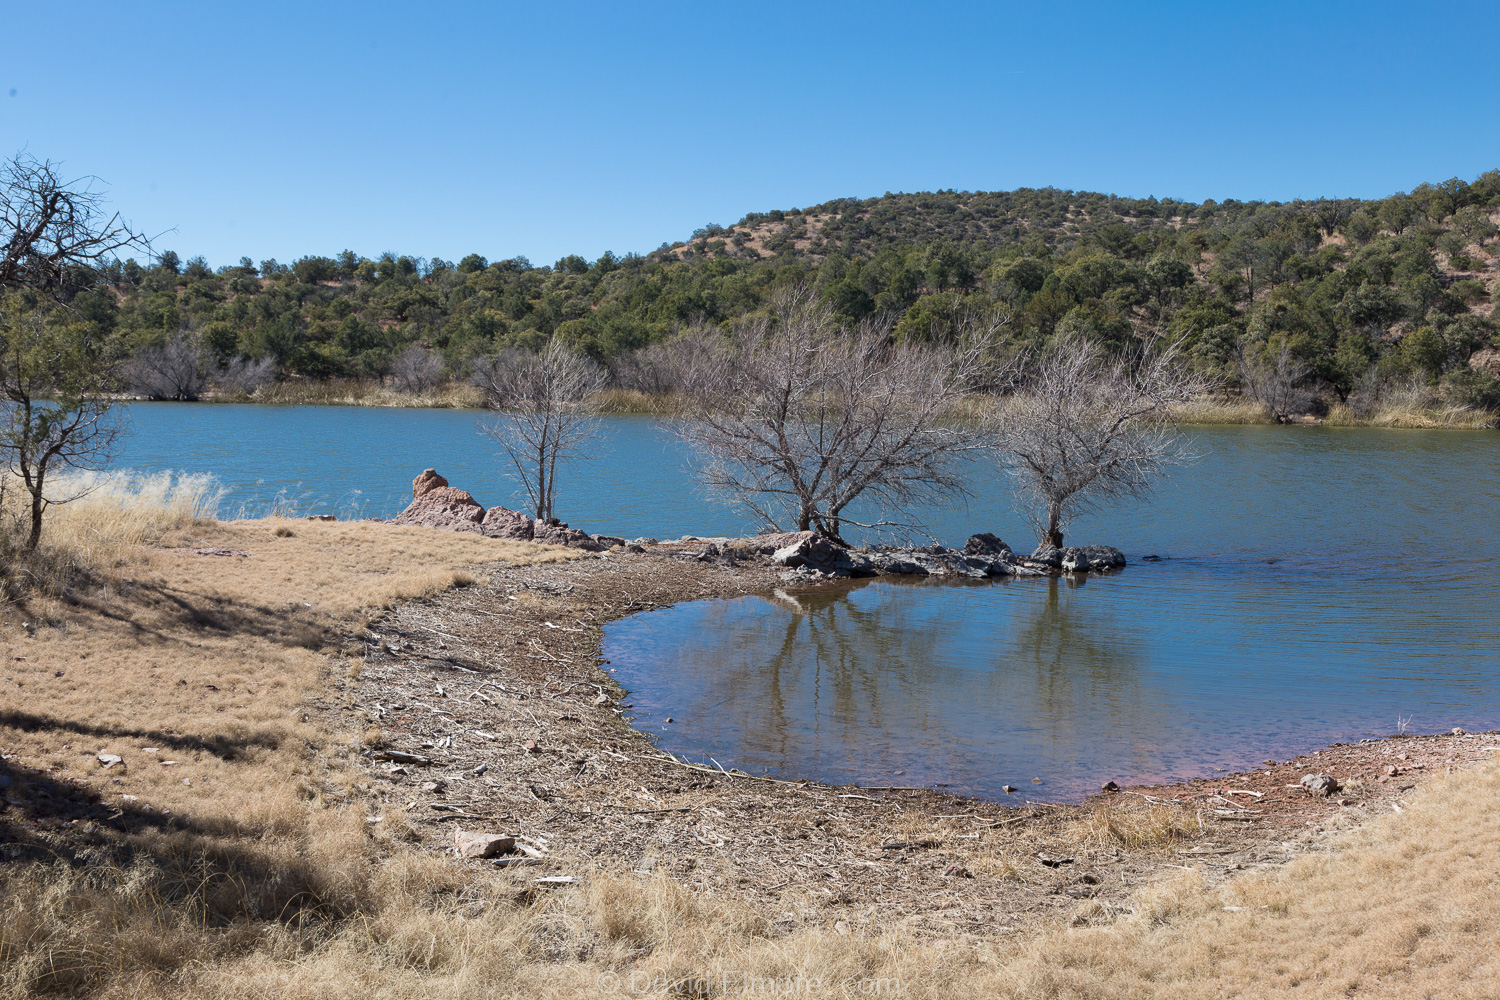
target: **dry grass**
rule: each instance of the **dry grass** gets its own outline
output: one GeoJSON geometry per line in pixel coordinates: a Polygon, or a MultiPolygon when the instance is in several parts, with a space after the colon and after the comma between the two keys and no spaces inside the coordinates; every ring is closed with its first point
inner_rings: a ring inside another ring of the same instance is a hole
{"type": "Polygon", "coordinates": [[[1323,422],[1335,426],[1366,426],[1396,428],[1442,429],[1485,429],[1495,427],[1498,419],[1495,413],[1471,407],[1430,403],[1426,405],[1415,405],[1396,402],[1382,405],[1370,414],[1364,415],[1343,404],[1334,404],[1323,422]]]}
{"type": "MultiPolygon", "coordinates": [[[[410,820],[395,808],[372,816],[369,780],[355,764],[365,733],[337,722],[338,680],[359,668],[359,647],[344,645],[367,610],[481,579],[485,563],[570,558],[570,553],[467,535],[357,523],[263,521],[169,527],[158,540],[172,546],[233,548],[251,555],[216,557],[141,547],[108,580],[75,592],[58,625],[29,633],[19,626],[24,609],[0,609],[0,771],[13,780],[5,798],[31,804],[0,811],[0,843],[10,860],[0,866],[0,996],[376,998],[805,995],[1053,998],[1283,996],[1492,997],[1500,945],[1491,896],[1500,876],[1500,766],[1434,779],[1394,813],[1343,835],[1335,850],[1210,888],[1194,870],[1142,886],[1125,910],[1082,901],[1071,923],[1019,941],[996,921],[941,940],[917,936],[875,911],[857,925],[809,923],[689,889],[666,875],[636,876],[604,854],[573,856],[580,886],[540,890],[524,870],[460,865],[409,847],[410,820]],[[94,756],[106,750],[124,762],[104,771],[94,756]]],[[[1155,845],[1186,867],[1205,864],[1171,850],[1192,818],[1182,810],[1119,800],[1080,820],[1077,837],[1101,845],[1155,845]]],[[[984,874],[1020,880],[1017,868],[997,852],[984,874]]],[[[933,819],[912,819],[911,835],[929,834],[933,819]]]]}
{"type": "Polygon", "coordinates": [[[399,391],[375,380],[336,379],[327,381],[294,380],[271,383],[248,395],[241,393],[225,393],[214,397],[216,401],[292,405],[340,405],[427,408],[479,409],[485,404],[482,390],[465,383],[451,383],[428,391],[415,393],[399,391]]]}

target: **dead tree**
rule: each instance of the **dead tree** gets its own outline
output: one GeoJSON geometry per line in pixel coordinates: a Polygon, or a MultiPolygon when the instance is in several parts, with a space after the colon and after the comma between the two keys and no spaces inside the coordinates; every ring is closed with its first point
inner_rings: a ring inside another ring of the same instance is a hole
{"type": "Polygon", "coordinates": [[[1268,348],[1253,354],[1242,349],[1237,359],[1237,368],[1243,393],[1249,398],[1265,406],[1278,422],[1285,423],[1292,414],[1303,410],[1311,403],[1312,393],[1299,384],[1310,372],[1309,366],[1297,359],[1288,347],[1284,345],[1273,352],[1268,348]]]}
{"type": "Polygon", "coordinates": [[[78,498],[79,494],[56,493],[53,488],[55,473],[62,469],[100,469],[113,458],[121,427],[111,414],[110,377],[93,325],[40,308],[23,308],[15,295],[0,304],[0,451],[28,494],[28,526],[26,548],[33,551],[40,541],[46,509],[78,498]]]}
{"type": "Polygon", "coordinates": [[[1018,496],[1042,543],[1061,547],[1067,523],[1078,515],[1129,498],[1143,497],[1167,468],[1190,459],[1171,411],[1172,404],[1188,401],[1210,388],[1206,378],[1187,372],[1175,347],[1110,357],[1093,342],[1074,340],[1055,346],[1027,367],[1021,388],[997,416],[995,443],[1018,484],[1018,496]]]}
{"type": "Polygon", "coordinates": [[[987,353],[991,329],[969,327],[957,342],[942,344],[893,343],[889,321],[867,323],[851,330],[838,325],[830,309],[802,288],[776,298],[770,317],[744,321],[695,376],[687,394],[692,410],[679,424],[679,432],[700,454],[699,476],[715,495],[745,512],[767,530],[811,530],[840,541],[844,527],[913,527],[906,519],[914,508],[968,493],[958,465],[961,456],[982,446],[982,438],[958,411],[963,396],[994,374],[987,353]],[[859,522],[850,515],[856,501],[877,506],[903,521],[859,522]]]}
{"type": "Polygon", "coordinates": [[[249,396],[262,387],[274,381],[276,377],[276,366],[274,358],[268,357],[256,360],[244,356],[229,360],[215,380],[220,389],[249,396]]]}
{"type": "Polygon", "coordinates": [[[101,265],[128,249],[149,251],[149,241],[104,207],[103,194],[94,188],[95,178],[64,179],[58,172],[58,165],[21,153],[0,164],[0,288],[27,288],[52,298],[66,298],[71,286],[88,283],[101,265]]]}
{"type": "Polygon", "coordinates": [[[508,351],[497,358],[477,361],[472,381],[484,391],[491,406],[501,411],[501,416],[482,425],[481,431],[496,442],[509,459],[538,519],[554,519],[558,467],[579,453],[582,446],[597,430],[598,423],[589,409],[590,402],[606,385],[606,371],[591,359],[575,351],[553,337],[541,352],[508,351]]]}
{"type": "Polygon", "coordinates": [[[446,377],[446,370],[441,356],[413,343],[392,361],[391,371],[394,384],[398,390],[414,394],[428,391],[440,385],[446,377]]]}
{"type": "Polygon", "coordinates": [[[194,401],[200,398],[208,384],[207,359],[200,343],[185,331],[178,331],[166,344],[144,347],[124,365],[124,378],[131,391],[154,400],[194,401]]]}

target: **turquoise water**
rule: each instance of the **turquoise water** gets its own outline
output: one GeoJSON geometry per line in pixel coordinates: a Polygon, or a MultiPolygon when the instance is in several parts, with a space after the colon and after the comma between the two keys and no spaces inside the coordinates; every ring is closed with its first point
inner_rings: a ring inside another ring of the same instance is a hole
{"type": "MultiPolygon", "coordinates": [[[[1070,541],[1115,543],[1133,560],[1123,573],[1074,586],[1044,579],[973,585],[867,583],[793,601],[773,596],[690,603],[617,622],[606,630],[606,650],[643,726],[675,753],[758,772],[875,784],[936,786],[994,796],[1006,782],[1039,799],[1073,796],[1102,783],[1209,774],[1339,740],[1393,732],[1402,718],[1413,731],[1500,726],[1500,436],[1488,432],[1215,426],[1195,431],[1200,461],[1176,473],[1151,504],[1124,508],[1073,526],[1070,541]]],[[[225,512],[259,513],[281,496],[305,512],[388,517],[405,505],[412,476],[430,465],[486,504],[519,505],[502,464],[476,429],[483,416],[471,412],[134,403],[124,467],[214,472],[231,489],[225,512]]],[[[645,418],[607,420],[593,457],[568,470],[559,492],[562,517],[589,530],[626,535],[735,534],[748,525],[699,495],[672,435],[645,418]]],[[[925,515],[933,535],[949,543],[991,529],[1019,548],[1029,538],[999,475],[975,466],[973,501],[925,515]]]]}

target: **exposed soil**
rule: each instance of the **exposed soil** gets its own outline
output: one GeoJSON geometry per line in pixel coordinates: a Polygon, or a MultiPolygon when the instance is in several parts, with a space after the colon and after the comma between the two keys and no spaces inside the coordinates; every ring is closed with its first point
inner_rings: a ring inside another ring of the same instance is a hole
{"type": "Polygon", "coordinates": [[[1108,913],[1144,883],[1195,869],[1211,882],[1246,869],[1279,865],[1301,852],[1323,849],[1333,832],[1392,808],[1427,775],[1472,765],[1500,747],[1500,735],[1410,736],[1342,745],[1249,772],[1167,786],[1130,788],[1075,805],[1008,805],[925,790],[826,786],[813,782],[778,782],[692,765],[672,758],[621,719],[620,694],[600,656],[603,624],[619,617],[685,600],[763,592],[784,584],[765,560],[728,564],[687,558],[682,545],[662,545],[641,554],[614,553],[544,566],[491,567],[483,584],[399,607],[369,624],[360,674],[333,678],[324,709],[370,727],[373,821],[409,824],[414,838],[434,850],[451,850],[454,829],[518,835],[537,877],[583,875],[594,866],[666,875],[699,891],[740,896],[792,923],[809,921],[843,927],[900,922],[929,933],[1001,933],[1079,911],[1081,899],[1108,913]],[[1312,795],[1297,782],[1312,772],[1332,775],[1345,787],[1327,798],[1312,795]]]}

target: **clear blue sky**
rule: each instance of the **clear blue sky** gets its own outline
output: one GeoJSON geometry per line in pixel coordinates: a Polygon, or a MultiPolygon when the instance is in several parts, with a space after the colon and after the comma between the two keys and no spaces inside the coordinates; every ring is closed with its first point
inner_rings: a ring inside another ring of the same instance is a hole
{"type": "Polygon", "coordinates": [[[731,223],[748,211],[899,191],[1049,186],[1193,199],[1371,196],[1500,167],[1500,3],[886,3],[321,3],[10,3],[0,8],[0,153],[22,149],[106,181],[113,206],[184,257],[202,253],[214,264],[355,250],[457,258],[470,252],[549,263],[567,252],[646,251],[708,222],[731,223]]]}

